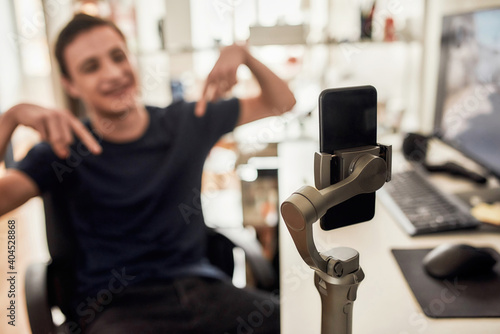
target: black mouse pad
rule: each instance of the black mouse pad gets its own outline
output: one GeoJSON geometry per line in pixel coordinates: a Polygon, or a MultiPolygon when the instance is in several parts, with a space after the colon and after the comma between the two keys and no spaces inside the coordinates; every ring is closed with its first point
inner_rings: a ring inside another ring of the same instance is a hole
{"type": "MultiPolygon", "coordinates": [[[[393,249],[392,252],[398,263],[401,270],[423,311],[428,317],[439,318],[500,317],[500,260],[496,264],[491,273],[473,277],[456,277],[448,279],[436,279],[428,275],[422,265],[422,260],[431,249],[393,249]]],[[[494,249],[490,249],[498,260],[500,256],[494,249]]]]}

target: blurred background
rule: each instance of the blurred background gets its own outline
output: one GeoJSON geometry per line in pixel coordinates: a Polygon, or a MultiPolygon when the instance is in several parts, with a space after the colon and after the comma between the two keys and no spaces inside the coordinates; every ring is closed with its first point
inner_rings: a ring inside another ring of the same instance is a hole
{"type": "MultiPolygon", "coordinates": [[[[261,242],[264,255],[278,267],[277,227],[279,220],[279,161],[281,144],[318,146],[318,96],[326,88],[362,85],[373,85],[378,90],[378,113],[379,135],[423,129],[426,125],[425,105],[422,97],[425,86],[422,69],[424,49],[423,45],[426,1],[416,0],[222,0],[0,0],[0,113],[21,102],[37,103],[47,107],[66,107],[81,116],[85,113],[79,104],[66,96],[62,90],[53,52],[54,40],[62,26],[78,11],[110,18],[123,30],[140,72],[143,100],[148,105],[165,106],[177,99],[196,100],[199,96],[203,82],[216,60],[220,47],[234,43],[248,43],[251,52],[286,81],[296,95],[297,103],[292,112],[242,126],[223,138],[213,149],[206,162],[201,197],[207,224],[214,227],[252,231],[261,242]]],[[[42,205],[38,198],[0,220],[15,218],[18,222],[18,318],[18,326],[13,328],[0,321],[0,333],[28,333],[29,329],[23,307],[22,276],[23,268],[30,262],[47,260],[42,205]]],[[[20,159],[39,138],[29,129],[19,128],[13,137],[14,159],[20,159]]],[[[234,95],[241,97],[254,94],[256,85],[249,71],[242,66],[238,73],[239,83],[234,89],[234,95]]],[[[2,245],[6,235],[6,227],[1,226],[2,245]]],[[[0,301],[4,299],[4,283],[2,279],[0,301]]]]}

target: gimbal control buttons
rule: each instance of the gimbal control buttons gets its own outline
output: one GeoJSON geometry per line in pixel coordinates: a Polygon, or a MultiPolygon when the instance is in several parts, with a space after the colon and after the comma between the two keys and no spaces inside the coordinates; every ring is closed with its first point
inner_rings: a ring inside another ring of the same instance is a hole
{"type": "Polygon", "coordinates": [[[346,314],[348,314],[352,313],[353,308],[353,304],[349,302],[350,303],[345,304],[343,308],[343,312],[346,314]]]}
{"type": "Polygon", "coordinates": [[[347,299],[350,301],[355,301],[357,297],[357,286],[351,286],[349,290],[347,295],[347,299]]]}

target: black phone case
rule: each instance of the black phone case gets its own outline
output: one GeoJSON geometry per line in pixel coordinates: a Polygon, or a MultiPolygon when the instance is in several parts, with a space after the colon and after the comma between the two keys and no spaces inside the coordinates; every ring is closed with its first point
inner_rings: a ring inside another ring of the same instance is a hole
{"type": "MultiPolygon", "coordinates": [[[[320,152],[333,154],[336,150],[371,145],[376,145],[377,111],[377,96],[375,88],[370,86],[353,87],[325,90],[320,94],[319,103],[320,125],[320,152]],[[339,129],[339,133],[332,133],[335,128],[339,129]]],[[[322,230],[329,230],[370,220],[374,217],[375,209],[375,193],[358,195],[328,210],[326,214],[319,220],[322,230]]],[[[331,184],[338,182],[339,160],[332,159],[331,166],[331,184]]]]}

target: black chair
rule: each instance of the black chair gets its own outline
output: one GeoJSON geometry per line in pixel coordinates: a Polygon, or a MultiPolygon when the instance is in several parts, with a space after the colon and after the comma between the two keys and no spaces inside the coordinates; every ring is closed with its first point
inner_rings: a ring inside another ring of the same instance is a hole
{"type": "MultiPolygon", "coordinates": [[[[76,291],[75,266],[75,250],[76,240],[72,225],[68,221],[68,209],[57,204],[64,202],[59,199],[62,194],[52,193],[43,194],[46,223],[46,232],[48,248],[51,258],[50,263],[39,263],[31,264],[27,269],[25,285],[27,308],[30,326],[33,334],[75,333],[77,326],[76,319],[72,319],[71,301],[76,291]],[[58,326],[54,322],[51,309],[57,306],[66,317],[66,322],[58,326]]],[[[233,247],[240,247],[245,251],[245,255],[250,267],[257,286],[264,289],[274,286],[276,282],[276,276],[269,261],[263,257],[260,245],[256,238],[240,231],[227,236],[220,230],[207,228],[209,260],[231,277],[234,269],[233,247]]]]}

